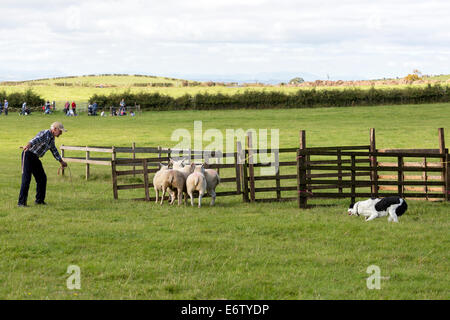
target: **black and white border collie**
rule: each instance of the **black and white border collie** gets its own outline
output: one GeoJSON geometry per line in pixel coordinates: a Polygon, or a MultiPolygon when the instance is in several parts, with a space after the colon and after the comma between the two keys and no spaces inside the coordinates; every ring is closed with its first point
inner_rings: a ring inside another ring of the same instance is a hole
{"type": "Polygon", "coordinates": [[[350,205],[348,212],[349,215],[365,216],[365,221],[370,221],[376,218],[385,216],[389,215],[388,221],[398,222],[398,217],[402,215],[406,212],[408,206],[405,200],[397,196],[390,196],[380,199],[369,199],[364,201],[360,201],[350,205]]]}

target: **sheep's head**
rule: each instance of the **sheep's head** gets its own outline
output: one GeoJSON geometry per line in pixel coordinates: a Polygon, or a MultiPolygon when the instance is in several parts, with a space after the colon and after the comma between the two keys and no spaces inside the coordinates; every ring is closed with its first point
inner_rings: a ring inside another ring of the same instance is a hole
{"type": "Polygon", "coordinates": [[[195,163],[192,163],[189,165],[185,167],[189,169],[186,169],[189,171],[187,172],[193,173],[195,171],[196,167],[195,163]]]}
{"type": "Polygon", "coordinates": [[[204,164],[200,165],[196,165],[195,168],[194,172],[198,172],[203,174],[205,173],[205,169],[204,164]]]}
{"type": "Polygon", "coordinates": [[[167,165],[165,165],[161,163],[159,163],[159,165],[160,169],[158,170],[168,170],[169,168],[169,164],[167,165]]]}
{"type": "Polygon", "coordinates": [[[170,163],[172,164],[173,169],[177,170],[178,169],[183,169],[181,168],[185,167],[185,159],[176,161],[172,159],[170,159],[170,163]]]}

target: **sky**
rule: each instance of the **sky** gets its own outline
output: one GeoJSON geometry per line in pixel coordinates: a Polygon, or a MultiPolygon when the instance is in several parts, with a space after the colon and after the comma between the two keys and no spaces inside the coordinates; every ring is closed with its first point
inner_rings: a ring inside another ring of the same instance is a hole
{"type": "Polygon", "coordinates": [[[450,0],[408,0],[313,0],[309,1],[297,0],[160,0],[156,1],[128,0],[124,1],[82,0],[0,0],[0,80],[25,80],[61,76],[120,73],[152,75],[197,80],[212,80],[245,78],[260,80],[271,78],[280,79],[299,76],[307,80],[325,79],[338,80],[375,79],[403,77],[415,69],[429,75],[450,74],[450,0]]]}

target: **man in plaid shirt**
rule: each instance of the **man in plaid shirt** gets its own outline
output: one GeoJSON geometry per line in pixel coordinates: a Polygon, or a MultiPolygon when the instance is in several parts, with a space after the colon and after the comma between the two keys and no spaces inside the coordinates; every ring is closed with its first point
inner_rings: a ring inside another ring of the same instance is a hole
{"type": "Polygon", "coordinates": [[[66,167],[67,163],[63,161],[55,145],[55,137],[59,137],[65,130],[61,122],[54,122],[51,126],[49,130],[40,131],[27,145],[23,147],[22,158],[22,182],[19,196],[18,205],[19,207],[23,207],[27,206],[27,198],[32,175],[34,176],[37,183],[36,192],[35,204],[46,205],[45,201],[47,178],[41,162],[39,158],[43,156],[50,149],[55,159],[61,163],[62,167],[66,167]]]}

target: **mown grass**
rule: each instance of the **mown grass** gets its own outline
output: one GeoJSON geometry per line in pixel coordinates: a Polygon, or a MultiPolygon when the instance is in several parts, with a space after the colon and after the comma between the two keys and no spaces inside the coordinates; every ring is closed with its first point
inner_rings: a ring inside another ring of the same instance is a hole
{"type": "Polygon", "coordinates": [[[57,145],[81,145],[130,146],[133,141],[139,146],[174,145],[169,139],[174,129],[185,128],[192,132],[194,120],[203,120],[203,129],[280,128],[280,147],[298,146],[298,130],[306,129],[308,146],[368,144],[370,127],[376,127],[378,148],[438,148],[437,128],[444,127],[449,142],[450,104],[429,105],[283,110],[147,112],[137,117],[65,117],[58,113],[48,116],[37,114],[20,118],[16,113],[0,117],[2,135],[0,147],[0,249],[0,299],[314,299],[449,299],[449,204],[410,200],[409,209],[398,224],[388,223],[384,218],[365,223],[362,219],[345,215],[348,202],[344,200],[310,201],[318,206],[300,212],[295,202],[255,204],[242,203],[242,197],[219,198],[215,207],[190,208],[129,201],[119,194],[120,200],[113,201],[109,167],[91,166],[92,180],[84,181],[84,165],[70,164],[72,178],[57,176],[58,164],[49,153],[42,159],[48,178],[47,207],[39,207],[32,204],[35,185],[33,180],[30,190],[30,208],[16,208],[20,183],[20,146],[55,120],[62,120],[68,131],[57,139],[57,145]],[[371,265],[379,266],[383,277],[380,290],[368,290],[366,286],[366,268],[371,265]],[[81,290],[67,290],[67,267],[73,263],[81,267],[81,290]]]}

